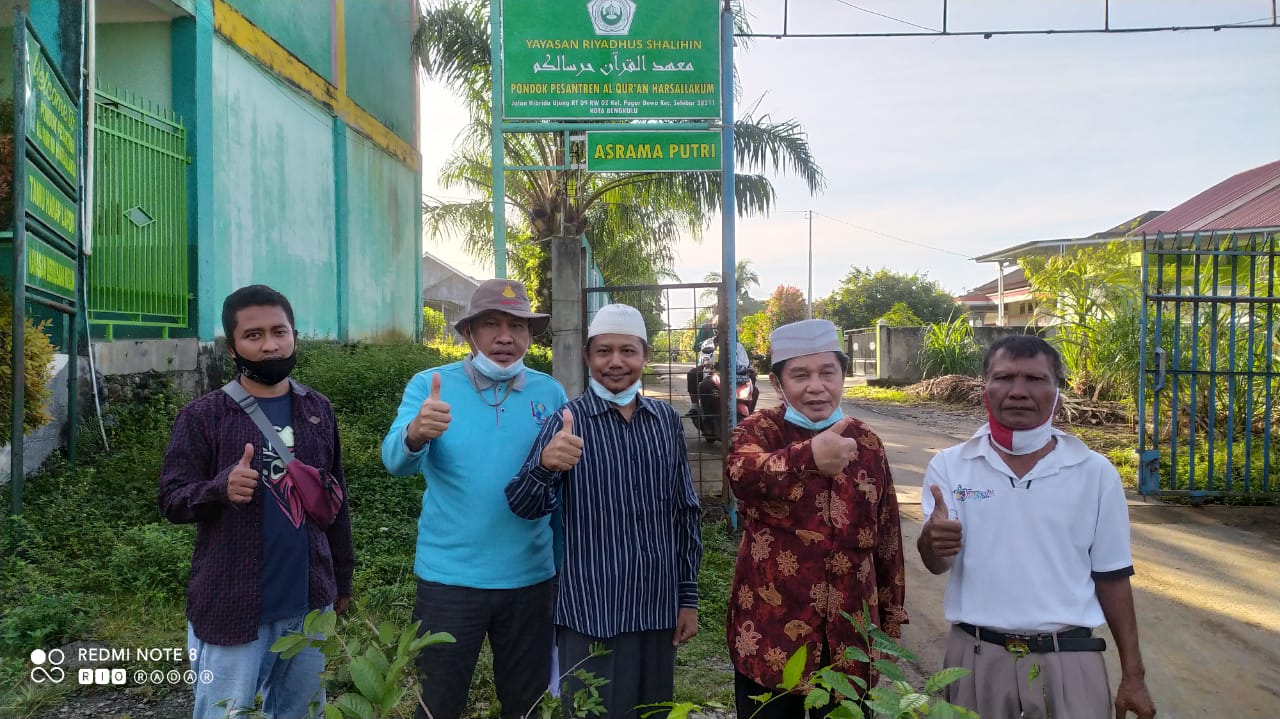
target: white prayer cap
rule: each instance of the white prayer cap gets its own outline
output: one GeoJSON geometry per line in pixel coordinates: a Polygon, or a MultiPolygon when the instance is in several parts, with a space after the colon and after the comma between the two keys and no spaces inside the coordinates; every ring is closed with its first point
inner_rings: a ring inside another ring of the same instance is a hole
{"type": "Polygon", "coordinates": [[[647,332],[643,317],[637,309],[628,305],[615,303],[604,306],[597,311],[588,328],[588,338],[594,337],[601,334],[619,334],[637,337],[647,344],[647,332]]]}
{"type": "Polygon", "coordinates": [[[778,327],[770,335],[771,354],[770,361],[774,364],[797,357],[825,352],[842,352],[837,336],[837,329],[831,321],[822,319],[810,319],[795,322],[778,327]]]}

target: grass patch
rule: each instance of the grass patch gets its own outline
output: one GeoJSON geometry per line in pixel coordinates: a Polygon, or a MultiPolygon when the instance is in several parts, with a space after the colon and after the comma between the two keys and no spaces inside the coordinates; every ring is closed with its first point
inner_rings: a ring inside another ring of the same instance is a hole
{"type": "Polygon", "coordinates": [[[1137,442],[1136,433],[1127,425],[1083,426],[1066,425],[1062,429],[1077,436],[1091,449],[1103,455],[1117,468],[1126,489],[1133,491],[1137,490],[1138,457],[1136,452],[1137,442]]]}
{"type": "Polygon", "coordinates": [[[931,403],[921,398],[911,395],[899,388],[879,387],[868,385],[855,385],[845,389],[843,396],[848,399],[908,405],[923,405],[931,403]]]}
{"type": "Polygon", "coordinates": [[[737,551],[735,539],[728,531],[723,519],[702,524],[703,558],[699,576],[699,634],[678,651],[675,690],[675,700],[707,704],[712,702],[732,707],[734,701],[733,668],[729,658],[725,632],[728,605],[737,551]]]}

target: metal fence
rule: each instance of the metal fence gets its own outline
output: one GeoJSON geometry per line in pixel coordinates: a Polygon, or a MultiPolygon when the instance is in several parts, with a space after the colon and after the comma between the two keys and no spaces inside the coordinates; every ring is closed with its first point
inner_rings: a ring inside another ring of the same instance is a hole
{"type": "Polygon", "coordinates": [[[871,378],[878,377],[876,346],[878,334],[878,327],[851,329],[844,331],[845,344],[845,351],[850,360],[850,375],[871,378]]]}
{"type": "Polygon", "coordinates": [[[188,325],[187,164],[186,131],[177,115],[117,91],[99,89],[96,94],[95,118],[94,191],[92,252],[86,263],[89,323],[104,326],[108,340],[116,326],[157,327],[165,337],[170,328],[182,328],[188,325]]]}
{"type": "Polygon", "coordinates": [[[1280,448],[1273,438],[1280,423],[1280,289],[1277,277],[1280,230],[1269,228],[1245,232],[1162,235],[1144,238],[1143,271],[1144,301],[1142,323],[1139,419],[1140,493],[1186,496],[1197,502],[1212,496],[1275,496],[1280,490],[1280,448]]]}

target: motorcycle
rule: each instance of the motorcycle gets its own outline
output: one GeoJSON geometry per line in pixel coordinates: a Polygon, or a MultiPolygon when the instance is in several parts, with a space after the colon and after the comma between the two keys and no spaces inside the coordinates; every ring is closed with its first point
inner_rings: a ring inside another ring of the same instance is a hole
{"type": "MultiPolygon", "coordinates": [[[[689,417],[705,441],[715,444],[720,438],[721,378],[715,362],[715,338],[709,338],[699,349],[699,363],[688,373],[687,382],[691,405],[689,417]]],[[[754,412],[759,395],[755,369],[744,363],[738,366],[734,382],[736,417],[739,422],[754,412]]],[[[747,355],[744,349],[740,355],[747,355]]]]}

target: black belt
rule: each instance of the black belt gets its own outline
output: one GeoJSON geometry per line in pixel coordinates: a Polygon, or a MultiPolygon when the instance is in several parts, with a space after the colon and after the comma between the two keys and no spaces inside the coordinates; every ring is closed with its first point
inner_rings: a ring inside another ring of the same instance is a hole
{"type": "Polygon", "coordinates": [[[959,622],[956,626],[966,633],[988,643],[996,644],[1015,654],[1090,651],[1105,651],[1106,643],[1104,639],[1092,636],[1091,629],[1080,627],[1056,633],[1022,634],[999,632],[959,622]]]}

